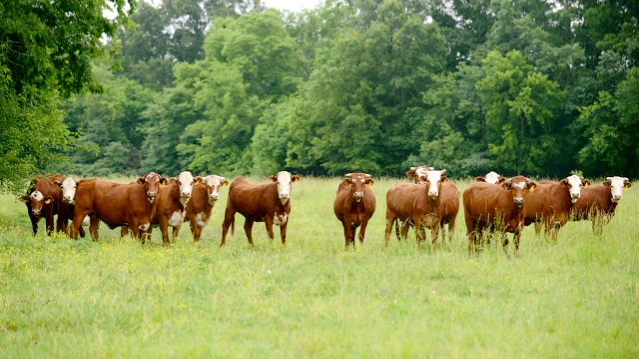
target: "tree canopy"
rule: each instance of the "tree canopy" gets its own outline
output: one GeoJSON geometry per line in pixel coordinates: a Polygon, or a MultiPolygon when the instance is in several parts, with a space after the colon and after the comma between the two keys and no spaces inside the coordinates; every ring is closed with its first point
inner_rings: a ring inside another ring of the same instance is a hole
{"type": "MultiPolygon", "coordinates": [[[[183,170],[219,175],[270,174],[283,169],[302,174],[337,175],[358,170],[380,175],[399,175],[410,166],[425,164],[447,169],[450,176],[472,176],[494,170],[506,175],[562,177],[575,170],[589,176],[616,175],[636,177],[639,82],[639,7],[631,2],[612,0],[526,0],[514,2],[505,0],[328,0],[314,9],[293,13],[264,8],[260,1],[166,0],[154,4],[142,3],[131,16],[136,27],[120,26],[116,37],[103,31],[110,40],[83,54],[82,60],[122,45],[115,58],[123,67],[115,71],[103,63],[73,65],[74,74],[84,74],[83,82],[66,75],[69,70],[57,70],[57,61],[41,68],[57,76],[33,76],[29,86],[13,83],[8,52],[0,48],[1,64],[9,69],[3,87],[21,94],[45,88],[50,99],[81,92],[58,106],[44,107],[52,120],[65,122],[50,139],[79,135],[72,148],[64,149],[65,141],[44,142],[48,153],[69,155],[73,165],[34,166],[89,176],[154,171],[174,175],[183,170]],[[104,94],[82,93],[81,89],[99,90],[98,82],[105,90],[104,94]]],[[[19,134],[8,134],[20,144],[19,134]]],[[[42,31],[32,25],[33,34],[42,31]]]]}

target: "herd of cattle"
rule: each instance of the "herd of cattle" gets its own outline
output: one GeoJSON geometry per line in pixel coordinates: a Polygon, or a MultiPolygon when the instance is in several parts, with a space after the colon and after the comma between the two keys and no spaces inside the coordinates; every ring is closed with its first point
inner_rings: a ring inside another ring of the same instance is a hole
{"type": "MultiPolygon", "coordinates": [[[[47,234],[52,234],[56,215],[56,230],[67,234],[74,239],[85,236],[84,226],[88,226],[91,237],[98,241],[100,220],[112,229],[120,226],[122,238],[130,232],[144,243],[149,239],[152,228],[160,226],[163,244],[171,244],[167,227],[173,227],[172,238],[176,237],[183,222],[189,221],[195,242],[199,242],[202,230],[210,220],[212,209],[218,200],[220,188],[229,184],[224,177],[213,175],[201,177],[184,170],[176,177],[167,179],[152,171],[130,184],[120,184],[95,178],[76,181],[71,177],[57,174],[35,178],[26,196],[21,197],[26,204],[35,236],[40,218],[45,218],[47,234]]],[[[626,177],[607,177],[602,186],[590,186],[590,181],[574,174],[558,182],[544,181],[537,183],[521,175],[507,179],[492,171],[483,177],[478,177],[463,193],[463,204],[470,254],[480,250],[483,237],[500,236],[505,252],[508,244],[507,232],[512,234],[516,254],[522,229],[534,222],[537,235],[545,226],[545,234],[556,240],[559,229],[570,220],[591,219],[595,233],[612,217],[625,189],[632,185],[626,177]]],[[[451,240],[455,229],[455,222],[460,206],[460,196],[456,187],[445,175],[446,171],[424,166],[411,168],[406,174],[415,183],[399,182],[386,193],[386,217],[385,242],[386,248],[394,225],[397,239],[405,239],[412,227],[418,242],[426,240],[425,228],[430,230],[432,252],[440,231],[451,240]]],[[[254,222],[264,222],[270,239],[274,238],[273,225],[279,226],[282,245],[286,244],[286,233],[291,205],[290,196],[292,184],[300,180],[299,176],[283,171],[271,177],[268,184],[253,184],[239,176],[230,185],[222,229],[221,247],[225,245],[229,228],[234,232],[234,217],[237,212],[245,217],[244,227],[249,243],[253,246],[252,229],[254,222]]],[[[343,225],[346,246],[355,245],[355,233],[359,226],[358,239],[363,243],[368,222],[375,212],[376,200],[370,188],[374,182],[371,175],[364,173],[348,173],[339,185],[334,202],[334,214],[343,225]]]]}

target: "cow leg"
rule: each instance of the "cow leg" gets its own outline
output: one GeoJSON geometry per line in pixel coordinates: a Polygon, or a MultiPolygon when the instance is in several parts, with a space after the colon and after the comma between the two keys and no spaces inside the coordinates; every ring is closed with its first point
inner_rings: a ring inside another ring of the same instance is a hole
{"type": "Polygon", "coordinates": [[[368,221],[369,220],[365,220],[361,225],[359,236],[360,243],[363,245],[368,221]]]}
{"type": "Polygon", "coordinates": [[[46,231],[48,236],[51,236],[54,231],[54,227],[53,214],[51,213],[46,213],[45,221],[46,223],[46,231]]]}
{"type": "Polygon", "coordinates": [[[194,241],[195,242],[199,242],[203,228],[198,225],[194,219],[191,223],[191,230],[193,235],[194,241]]]}
{"type": "MultiPolygon", "coordinates": [[[[386,216],[385,240],[385,245],[386,249],[388,247],[388,243],[393,224],[395,222],[396,218],[393,214],[387,211],[386,216]]],[[[398,222],[397,226],[398,224],[399,226],[399,220],[398,222]]]]}
{"type": "Polygon", "coordinates": [[[281,244],[284,248],[286,245],[286,240],[287,230],[288,220],[281,226],[280,226],[281,244]]]}
{"type": "Polygon", "coordinates": [[[354,247],[354,234],[355,228],[353,224],[348,215],[343,218],[343,225],[345,240],[345,246],[346,248],[350,246],[352,243],[354,247]]]}
{"type": "Polygon", "coordinates": [[[247,236],[248,241],[251,246],[254,246],[254,243],[252,239],[252,230],[253,224],[254,222],[248,219],[246,219],[244,226],[245,232],[247,236]]]}
{"type": "Polygon", "coordinates": [[[269,237],[270,241],[271,244],[274,238],[273,225],[273,217],[267,215],[266,217],[265,215],[264,221],[268,237],[269,237]]]}
{"type": "MultiPolygon", "coordinates": [[[[89,228],[89,231],[94,242],[97,242],[99,239],[99,226],[100,222],[97,218],[91,217],[89,228]]],[[[80,227],[82,225],[81,221],[80,223],[80,227]]],[[[75,220],[74,218],[74,222],[75,224],[75,220]]],[[[82,219],[84,218],[83,216],[82,219]]]]}
{"type": "MultiPolygon", "coordinates": [[[[538,221],[536,222],[534,222],[535,233],[536,237],[538,237],[540,236],[541,230],[542,222],[538,221]]],[[[546,225],[545,232],[547,235],[548,228],[549,228],[547,224],[546,225]]]]}
{"type": "Polygon", "coordinates": [[[432,228],[431,231],[431,253],[435,254],[435,244],[439,235],[440,224],[439,223],[435,223],[432,228]]]}
{"type": "Polygon", "coordinates": [[[121,240],[126,236],[129,234],[129,230],[128,226],[124,225],[125,226],[121,226],[120,237],[121,240]]]}
{"type": "Polygon", "coordinates": [[[505,234],[502,238],[503,250],[507,258],[509,258],[509,256],[507,248],[509,241],[507,234],[505,234]]]}
{"type": "MultiPolygon", "coordinates": [[[[411,226],[410,220],[409,219],[405,220],[407,221],[401,222],[402,229],[401,227],[401,239],[406,240],[408,239],[408,233],[411,226]]],[[[400,223],[399,221],[398,219],[398,223],[400,223]]]]}
{"type": "Polygon", "coordinates": [[[56,221],[56,232],[59,233],[66,233],[67,221],[62,215],[58,214],[56,221]]]}
{"type": "MultiPolygon", "coordinates": [[[[39,217],[36,217],[30,214],[29,216],[31,221],[33,233],[33,237],[37,235],[38,227],[39,217]]],[[[29,210],[30,212],[30,209],[29,210]]]]}
{"type": "Polygon", "coordinates": [[[355,241],[356,231],[358,226],[354,223],[351,223],[350,228],[351,230],[351,234],[350,241],[353,246],[354,249],[355,247],[355,241]]]}
{"type": "Polygon", "coordinates": [[[179,233],[180,227],[181,229],[182,224],[172,228],[172,242],[174,242],[174,244],[179,233]]]}
{"type": "Polygon", "coordinates": [[[162,238],[163,246],[170,245],[171,243],[168,232],[168,218],[162,218],[161,217],[159,227],[160,225],[161,234],[162,238]]]}
{"type": "Polygon", "coordinates": [[[448,234],[449,242],[452,242],[454,236],[455,228],[455,223],[456,219],[453,217],[448,224],[448,234]]]}
{"type": "Polygon", "coordinates": [[[220,246],[221,247],[225,245],[226,237],[230,226],[231,227],[234,223],[234,216],[235,212],[231,209],[227,208],[225,211],[225,217],[222,226],[222,237],[221,241],[220,246]]]}

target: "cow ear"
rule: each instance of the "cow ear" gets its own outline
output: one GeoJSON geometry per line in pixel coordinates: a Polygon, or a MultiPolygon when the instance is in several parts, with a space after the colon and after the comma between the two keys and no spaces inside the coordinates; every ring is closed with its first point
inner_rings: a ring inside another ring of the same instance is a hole
{"type": "Polygon", "coordinates": [[[563,187],[567,187],[568,185],[568,181],[566,179],[562,179],[559,183],[560,186],[563,187]]]}
{"type": "Polygon", "coordinates": [[[441,176],[440,181],[443,183],[441,184],[445,184],[448,180],[449,179],[445,176],[441,176]]]}
{"type": "Polygon", "coordinates": [[[47,196],[44,201],[45,204],[49,204],[53,202],[55,200],[52,197],[48,196],[47,196]]]}
{"type": "Polygon", "coordinates": [[[343,178],[342,184],[345,185],[350,185],[351,183],[351,182],[350,178],[345,178],[344,180],[343,178]]]}
{"type": "Polygon", "coordinates": [[[512,183],[508,181],[505,181],[498,184],[502,186],[502,188],[503,188],[507,190],[512,190],[512,183]]]}
{"type": "Polygon", "coordinates": [[[137,182],[137,183],[142,185],[146,183],[145,179],[143,178],[138,178],[136,182],[137,182]]]}
{"type": "Polygon", "coordinates": [[[632,186],[632,183],[630,181],[626,180],[624,184],[624,190],[626,190],[632,186]]]}
{"type": "Polygon", "coordinates": [[[590,181],[586,179],[582,179],[582,184],[583,188],[587,188],[589,187],[591,183],[590,181]]]}
{"type": "Polygon", "coordinates": [[[221,182],[221,186],[225,186],[228,185],[228,181],[225,179],[224,178],[221,182]]]}
{"type": "Polygon", "coordinates": [[[498,182],[500,184],[504,183],[506,180],[506,178],[501,176],[500,175],[498,182]]]}
{"type": "Polygon", "coordinates": [[[198,176],[194,178],[194,184],[198,184],[202,182],[203,178],[200,176],[198,176]]]}
{"type": "Polygon", "coordinates": [[[295,175],[293,176],[292,177],[292,182],[294,183],[298,183],[296,182],[300,181],[300,177],[299,175],[295,175]]]}
{"type": "Polygon", "coordinates": [[[609,187],[611,186],[611,184],[610,180],[605,180],[603,183],[604,186],[609,187]]]}
{"type": "Polygon", "coordinates": [[[530,181],[526,183],[528,184],[527,185],[530,192],[533,192],[537,185],[535,182],[530,181]]]}
{"type": "Polygon", "coordinates": [[[475,181],[480,182],[486,182],[485,178],[480,176],[479,176],[475,178],[475,181]]]}
{"type": "Polygon", "coordinates": [[[26,202],[25,203],[30,201],[31,197],[29,196],[25,196],[27,195],[20,197],[20,199],[22,202],[26,202]]]}
{"type": "Polygon", "coordinates": [[[414,178],[416,175],[415,170],[413,169],[410,170],[405,173],[406,176],[410,178],[414,178]]]}
{"type": "Polygon", "coordinates": [[[267,178],[273,182],[277,182],[277,177],[275,176],[270,176],[267,178]]]}
{"type": "Polygon", "coordinates": [[[374,180],[369,178],[370,179],[366,179],[366,183],[369,187],[373,185],[374,184],[374,180]]]}
{"type": "Polygon", "coordinates": [[[161,177],[159,181],[159,182],[161,185],[165,185],[169,183],[168,182],[166,178],[162,177],[161,177]]]}

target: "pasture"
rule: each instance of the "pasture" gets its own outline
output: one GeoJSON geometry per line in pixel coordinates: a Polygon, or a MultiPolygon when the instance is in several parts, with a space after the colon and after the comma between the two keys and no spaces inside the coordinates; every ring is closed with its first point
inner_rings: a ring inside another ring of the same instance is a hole
{"type": "MultiPolygon", "coordinates": [[[[286,248],[279,245],[279,229],[270,244],[262,223],[254,224],[255,247],[249,247],[243,229],[244,217],[236,214],[235,231],[224,248],[219,248],[222,220],[228,187],[224,188],[200,243],[194,245],[188,223],[183,226],[174,246],[162,247],[159,229],[154,230],[151,244],[143,246],[131,238],[119,241],[119,229],[100,228],[100,243],[86,239],[74,241],[59,235],[46,238],[42,219],[39,234],[33,238],[25,205],[7,194],[0,197],[0,358],[70,357],[308,358],[639,358],[639,185],[626,191],[614,217],[598,238],[593,235],[590,222],[569,222],[560,232],[556,245],[535,236],[533,226],[523,230],[519,258],[506,259],[500,245],[494,242],[479,255],[468,258],[463,209],[458,213],[457,230],[452,244],[438,242],[434,255],[428,245],[416,246],[412,231],[408,242],[398,242],[392,235],[388,250],[384,251],[385,192],[395,183],[409,179],[375,178],[376,211],[370,223],[364,245],[345,251],[342,227],[333,214],[332,204],[340,179],[303,178],[292,189],[292,206],[286,248]]],[[[471,180],[453,180],[462,193],[471,180]]],[[[251,178],[254,183],[265,183],[265,179],[251,178]]]]}

